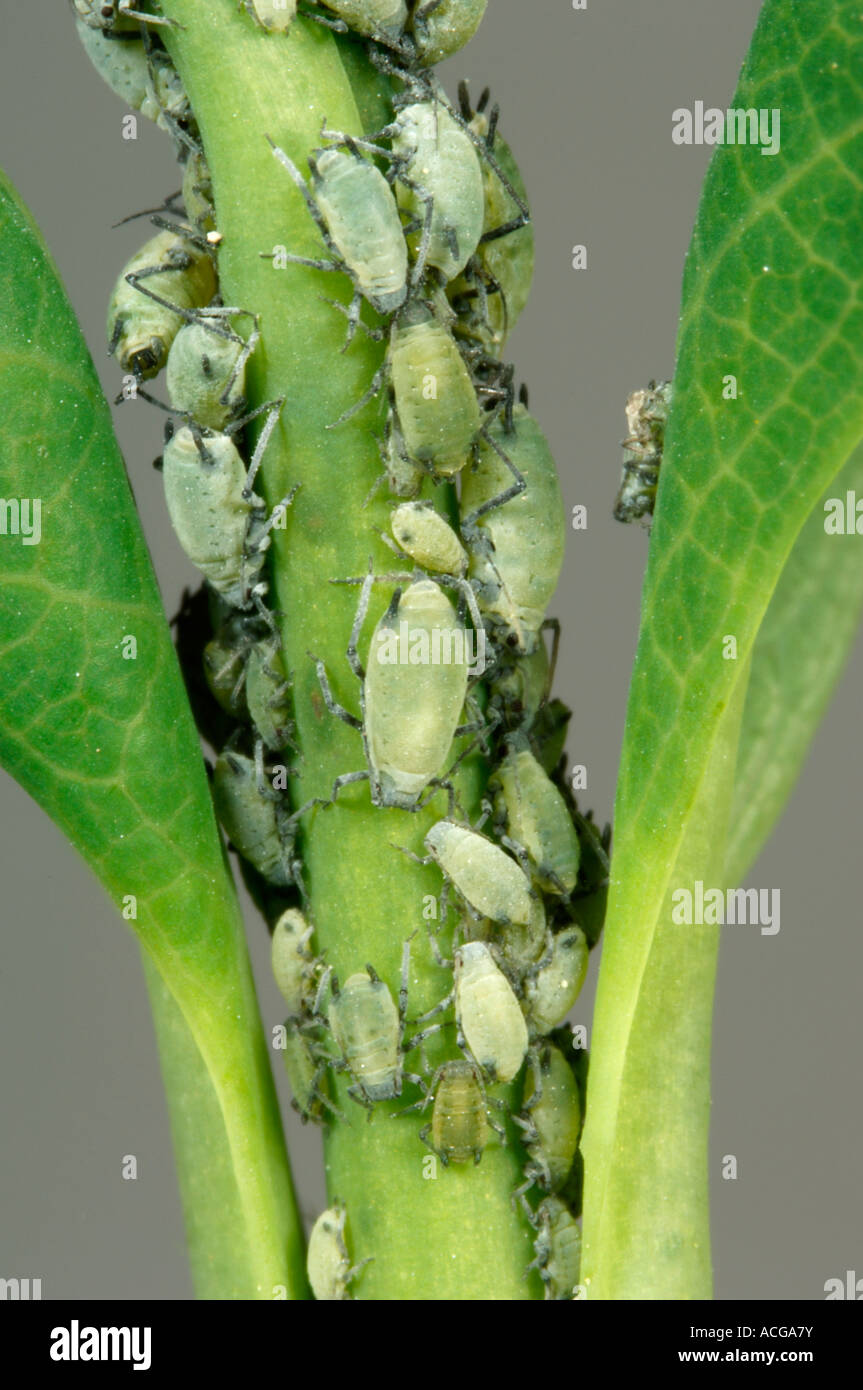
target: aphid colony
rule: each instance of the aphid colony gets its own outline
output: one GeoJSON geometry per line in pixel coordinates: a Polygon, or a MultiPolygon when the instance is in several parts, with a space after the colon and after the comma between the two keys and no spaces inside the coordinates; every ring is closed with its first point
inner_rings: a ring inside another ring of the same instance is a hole
{"type": "MultiPolygon", "coordinates": [[[[319,230],[325,256],[287,260],[345,274],[352,283],[346,351],[359,328],[388,342],[384,365],[344,421],[382,392],[386,415],[380,450],[393,504],[386,539],[406,572],[363,575],[346,658],[359,682],[359,718],[336,704],[324,662],[315,663],[325,705],[359,733],[366,768],[345,771],[332,788],[329,806],[346,784],[368,780],[373,805],[413,812],[445,792],[449,809],[425,836],[425,850],[443,876],[442,918],[457,904],[450,993],[424,1015],[409,1019],[407,942],[397,1000],[369,962],[341,981],[313,950],[300,860],[294,844],[298,819],[271,773],[292,751],[291,681],[268,600],[267,557],[273,526],[283,525],[291,493],[269,515],[254,483],[283,401],[246,410],[245,366],[258,341],[257,318],[220,301],[216,262],[219,237],[206,162],[191,109],[159,36],[160,15],[139,13],[128,0],[102,5],[73,1],[82,40],[97,69],[126,103],[171,132],[183,169],[182,212],[170,201],[153,220],[159,228],[121,272],[108,309],[108,345],[139,394],[164,369],[170,416],[162,460],[166,505],[181,547],[206,581],[211,632],[202,656],[206,687],[233,732],[218,752],[212,777],[216,812],[274,926],[272,968],[287,1007],[282,1044],[295,1107],[305,1122],[343,1118],[330,1090],[330,1072],[347,1076],[346,1096],[371,1113],[383,1102],[424,1115],[419,1137],[445,1166],[479,1162],[492,1137],[508,1142],[495,1111],[504,1108],[525,1151],[524,1181],[514,1194],[536,1229],[535,1262],[549,1297],[570,1298],[578,1277],[578,1164],[583,1062],[562,1025],[577,997],[602,920],[609,840],[579,813],[560,769],[569,711],[550,697],[558,626],[545,616],[564,560],[565,518],[553,455],[500,353],[526,301],[534,258],[524,185],[485,92],[474,111],[465,88],[453,108],[430,68],[472,37],[487,0],[346,0],[317,5],[240,0],[250,20],[281,43],[299,12],[365,43],[373,64],[399,80],[391,124],[362,138],[324,129],[305,176],[282,149],[272,148],[319,230]],[[479,743],[495,764],[480,825],[465,823],[450,776],[457,763],[479,743]],[[450,1010],[460,1055],[430,1071],[422,1045],[450,1010]],[[393,590],[363,662],[358,649],[364,620],[378,582],[393,590]],[[440,481],[453,484],[453,510],[446,516],[420,493],[440,481]],[[242,430],[255,415],[265,419],[250,462],[241,453],[242,430]],[[520,1101],[489,1094],[490,1088],[513,1083],[520,1101]],[[406,1084],[422,1093],[411,1105],[401,1101],[406,1084]],[[253,324],[247,339],[237,331],[244,314],[253,324]]],[[[345,1299],[366,1261],[350,1263],[345,1209],[337,1203],[317,1219],[309,1245],[309,1278],[318,1299],[345,1299]]]]}

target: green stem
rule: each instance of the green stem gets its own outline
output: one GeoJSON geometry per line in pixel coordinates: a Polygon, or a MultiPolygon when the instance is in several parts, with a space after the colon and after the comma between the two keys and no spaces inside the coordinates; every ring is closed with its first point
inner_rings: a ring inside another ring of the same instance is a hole
{"type": "MultiPolygon", "coordinates": [[[[284,656],[293,676],[300,759],[295,804],[312,795],[327,796],[335,776],[364,767],[360,738],[326,711],[309,652],[325,659],[337,699],[356,711],[358,689],[344,658],[358,591],[328,581],[365,573],[372,555],[377,573],[391,573],[394,559],[374,533],[387,523],[386,488],[364,505],[381,467],[373,434],[381,425],[381,398],[343,427],[325,428],[362,395],[382,359],[383,347],[360,333],[344,353],[345,318],[320,301],[322,295],[348,300],[350,288],[344,278],[291,265],[279,271],[259,255],[281,244],[290,252],[319,258],[323,247],[302,199],[266,142],[269,134],[303,170],[307,154],[320,144],[321,125],[362,134],[358,102],[368,120],[384,83],[352,54],[342,63],[343,46],[313,21],[299,19],[286,37],[262,34],[231,0],[203,7],[192,0],[164,0],[162,11],[186,27],[170,31],[167,40],[197,116],[212,174],[221,244],[220,278],[225,301],[261,313],[262,342],[251,363],[251,404],[283,395],[287,400],[265,460],[263,487],[271,504],[301,483],[285,530],[274,532],[276,603],[283,613],[284,656]]],[[[392,1119],[400,1104],[378,1105],[369,1124],[339,1080],[339,1100],[351,1123],[334,1122],[326,1139],[329,1194],[347,1203],[349,1240],[355,1261],[372,1255],[354,1294],[367,1299],[521,1299],[538,1296],[538,1280],[523,1277],[532,1255],[530,1228],[510,1204],[521,1162],[516,1144],[490,1145],[477,1169],[430,1171],[430,1157],[419,1142],[417,1115],[392,1119]]],[[[394,846],[421,852],[425,830],[446,810],[444,797],[419,815],[371,807],[367,784],[359,784],[307,819],[302,847],[318,942],[342,978],[371,962],[392,988],[397,982],[403,942],[414,933],[409,1013],[418,1015],[449,991],[452,977],[434,964],[427,942],[424,908],[442,887],[437,871],[411,864],[394,846]]],[[[458,778],[460,801],[469,815],[476,812],[483,769],[474,758],[458,778]]],[[[391,592],[376,590],[361,651],[391,592]]],[[[432,1064],[446,1045],[429,1046],[432,1064]]]]}

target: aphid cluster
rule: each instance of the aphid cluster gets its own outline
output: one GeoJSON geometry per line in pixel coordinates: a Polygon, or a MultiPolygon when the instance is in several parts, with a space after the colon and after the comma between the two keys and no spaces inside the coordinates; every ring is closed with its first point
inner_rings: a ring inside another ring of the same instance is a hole
{"type": "MultiPolygon", "coordinates": [[[[428,1025],[409,1037],[407,943],[397,998],[368,962],[341,981],[311,949],[312,926],[295,904],[305,893],[295,835],[302,809],[291,814],[284,789],[292,734],[290,684],[268,595],[267,560],[272,527],[285,525],[288,496],[269,515],[254,483],[283,400],[247,412],[244,371],[259,339],[255,315],[221,302],[217,272],[219,236],[207,163],[191,108],[158,33],[166,21],[121,0],[104,6],[73,0],[81,38],[97,69],[129,106],[170,131],[183,169],[182,209],[172,199],[153,217],[157,231],[123,269],[109,305],[108,343],[138,395],[164,370],[169,414],[162,464],[167,508],[180,544],[205,581],[207,599],[188,605],[188,616],[207,610],[202,667],[192,683],[218,716],[198,719],[217,751],[212,786],[218,816],[271,920],[274,974],[288,1008],[283,1047],[295,1106],[305,1121],[340,1115],[327,1089],[329,1071],[346,1074],[348,1097],[370,1112],[415,1086],[422,1097],[401,1110],[432,1109],[419,1135],[445,1166],[479,1162],[493,1132],[508,1142],[495,1111],[509,1107],[510,1133],[525,1146],[524,1181],[515,1194],[536,1228],[536,1263],[550,1296],[568,1297],[576,1278],[577,1144],[582,1110],[572,1057],[559,1044],[559,1028],[578,995],[602,919],[609,843],[577,809],[560,767],[570,711],[550,698],[558,625],[546,615],[562,566],[566,523],[553,455],[501,352],[527,298],[535,250],[524,183],[485,91],[474,108],[464,85],[452,105],[432,68],[469,41],[488,0],[331,0],[313,7],[293,0],[237,0],[250,21],[283,43],[299,13],[363,45],[372,64],[395,80],[392,121],[361,137],[324,129],[303,173],[277,145],[272,151],[303,198],[323,244],[318,259],[283,253],[288,262],[339,272],[351,281],[345,351],[359,330],[387,342],[383,367],[333,428],[378,399],[382,473],[393,499],[385,540],[398,557],[399,572],[349,579],[361,588],[346,657],[359,683],[357,716],[336,703],[323,661],[315,661],[325,705],[359,733],[366,766],[337,777],[331,802],[345,785],[367,780],[374,807],[415,812],[445,792],[449,807],[424,838],[427,854],[443,874],[442,917],[450,897],[459,907],[449,995],[410,1024],[428,1025]],[[493,764],[482,822],[466,824],[452,781],[452,769],[479,744],[493,764]],[[431,1071],[422,1046],[450,1009],[460,1053],[431,1071]],[[364,661],[358,647],[377,583],[392,590],[364,661]],[[243,429],[255,415],[265,420],[250,460],[242,454],[243,429]],[[447,514],[422,494],[439,482],[452,485],[447,514]],[[406,1059],[420,1048],[424,1074],[407,1071],[406,1059]],[[488,1093],[513,1083],[518,1101],[488,1093]]],[[[316,1298],[343,1299],[362,1265],[350,1265],[344,1207],[334,1206],[316,1221],[309,1247],[309,1275],[316,1298]]],[[[639,426],[638,486],[647,486],[656,416],[644,408],[639,426]]]]}

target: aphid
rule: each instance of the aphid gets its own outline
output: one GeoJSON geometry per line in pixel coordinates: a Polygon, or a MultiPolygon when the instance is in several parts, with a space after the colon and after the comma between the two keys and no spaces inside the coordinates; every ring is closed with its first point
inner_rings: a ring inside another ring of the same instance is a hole
{"type": "Polygon", "coordinates": [[[551,682],[551,673],[547,648],[541,641],[533,652],[521,656],[505,649],[489,683],[489,702],[491,707],[499,712],[506,727],[530,727],[545,702],[551,682]]]}
{"type": "Polygon", "coordinates": [[[536,1034],[546,1034],[561,1023],[577,999],[583,984],[588,964],[588,945],[584,934],[579,927],[568,927],[555,936],[542,960],[528,972],[524,986],[525,1010],[532,1029],[536,1034]]]}
{"type": "Polygon", "coordinates": [[[530,918],[527,924],[508,923],[504,925],[484,918],[469,931],[468,940],[481,940],[494,945],[513,978],[521,979],[542,957],[547,947],[548,931],[545,911],[541,899],[537,897],[532,903],[530,918]]]}
{"type": "Polygon", "coordinates": [[[236,334],[208,326],[207,320],[185,324],[178,332],[171,346],[167,359],[166,384],[171,404],[175,410],[192,418],[200,427],[218,431],[242,414],[245,404],[245,365],[250,349],[236,334]]]}
{"type": "Polygon", "coordinates": [[[545,1298],[557,1300],[571,1299],[580,1277],[581,1253],[581,1231],[575,1219],[564,1202],[554,1196],[549,1196],[541,1203],[535,1215],[538,1232],[534,1247],[537,1256],[530,1268],[536,1268],[545,1285],[545,1298]]]}
{"type": "Polygon", "coordinates": [[[373,576],[365,578],[346,656],[361,684],[361,719],[350,714],[334,701],[323,662],[315,662],[327,709],[361,732],[369,771],[344,774],[334,783],[333,796],[340,787],[369,777],[373,804],[412,809],[427,786],[440,785],[439,774],[444,770],[466,698],[470,660],[466,631],[440,586],[430,579],[413,582],[403,593],[398,589],[372,636],[367,670],[359,662],[357,644],[367,609],[373,576]]]}
{"type": "Polygon", "coordinates": [[[315,1222],[309,1237],[307,1256],[307,1272],[310,1285],[317,1301],[337,1301],[349,1298],[348,1287],[368,1261],[367,1259],[352,1267],[345,1240],[346,1211],[343,1204],[337,1204],[321,1213],[315,1222]]]}
{"type": "Polygon", "coordinates": [[[418,0],[412,19],[412,30],[417,46],[419,63],[425,67],[436,64],[464,47],[476,32],[486,10],[487,0],[418,0]]]}
{"type": "Polygon", "coordinates": [[[211,175],[203,152],[199,150],[191,150],[183,168],[182,195],[184,205],[188,218],[201,233],[206,234],[215,230],[215,216],[211,175]]]}
{"type": "Polygon", "coordinates": [[[508,642],[522,652],[535,651],[546,610],[556,587],[564,556],[566,524],[556,467],[545,437],[522,403],[513,410],[513,430],[507,433],[505,420],[496,420],[478,446],[476,465],[463,473],[461,491],[462,531],[471,559],[469,573],[475,582],[480,610],[494,623],[506,630],[508,642]],[[488,441],[499,445],[524,481],[524,490],[500,504],[496,502],[508,480],[509,472],[500,454],[488,441]]]}
{"type": "Polygon", "coordinates": [[[616,498],[613,513],[615,519],[625,523],[637,521],[649,526],[653,512],[664,445],[665,428],[672,401],[672,381],[651,382],[647,389],[633,392],[627,399],[626,414],[628,433],[623,443],[624,454],[621,485],[616,498]]]}
{"type": "Polygon", "coordinates": [[[376,1102],[393,1099],[400,1096],[404,1077],[403,1043],[408,984],[409,944],[405,943],[403,956],[398,1009],[394,1003],[389,988],[369,964],[365,970],[354,974],[340,987],[336,977],[327,971],[318,990],[319,1000],[328,979],[332,990],[327,1016],[332,1034],[341,1054],[341,1062],[335,1065],[348,1071],[353,1078],[347,1094],[370,1110],[376,1102]]]}
{"type": "Polygon", "coordinates": [[[465,1060],[444,1062],[429,1090],[435,1094],[431,1123],[421,1130],[419,1136],[438,1155],[445,1166],[450,1163],[479,1162],[489,1137],[489,1125],[486,1099],[480,1073],[474,1064],[465,1060]]]}
{"type": "Polygon", "coordinates": [[[308,157],[312,181],[312,191],[287,154],[270,140],[273,154],[288,171],[304,198],[310,212],[333,258],[332,262],[285,254],[284,260],[318,269],[342,271],[350,276],[356,292],[349,313],[351,334],[358,319],[361,296],[383,315],[392,313],[405,302],[407,291],[407,249],[397,203],[386,178],[373,163],[361,157],[355,147],[348,152],[330,147],[308,157]]]}
{"type": "Polygon", "coordinates": [[[506,852],[480,833],[449,819],[444,819],[432,826],[423,841],[430,855],[474,913],[498,923],[527,925],[531,920],[535,901],[526,875],[519,865],[506,852]]]}
{"type": "Polygon", "coordinates": [[[208,305],[217,290],[215,265],[209,253],[195,246],[185,237],[174,231],[163,230],[147,242],[128,262],[119,276],[109,302],[107,325],[109,352],[116,355],[122,369],[144,379],[155,377],[165,363],[171,345],[184,322],[185,313],[208,305]],[[145,280],[146,288],[138,288],[145,280]]]}
{"type": "Polygon", "coordinates": [[[508,753],[495,770],[491,785],[497,793],[496,806],[500,819],[506,822],[509,837],[528,854],[540,886],[547,893],[569,897],[575,888],[579,863],[579,844],[571,815],[562,795],[529,749],[525,739],[516,737],[510,740],[508,753]]]}
{"type": "Polygon", "coordinates": [[[313,928],[298,909],[289,909],[281,914],[274,927],[271,943],[271,966],[276,983],[288,1007],[289,1017],[298,1018],[305,1014],[310,1014],[315,992],[314,985],[319,961],[309,949],[313,928]]]}
{"type": "Polygon", "coordinates": [[[390,521],[393,536],[402,550],[422,568],[463,577],[467,565],[467,555],[456,533],[431,502],[406,502],[392,510],[390,521]]]}
{"type": "Polygon", "coordinates": [[[76,25],[79,37],[88,56],[99,74],[111,89],[120,97],[130,110],[140,112],[149,118],[155,119],[158,112],[149,108],[152,97],[148,56],[142,39],[130,33],[117,40],[111,33],[90,25],[81,18],[76,18],[76,25]]]}
{"type": "Polygon", "coordinates": [[[429,265],[439,271],[444,282],[458,276],[477,247],[483,230],[484,214],[483,175],[476,150],[468,135],[439,101],[425,101],[400,108],[393,130],[392,147],[396,160],[398,202],[424,229],[408,239],[417,259],[418,275],[429,265]]]}
{"type": "Polygon", "coordinates": [[[528,1186],[533,1182],[539,1183],[546,1191],[553,1192],[562,1187],[570,1173],[577,1148],[582,1116],[578,1087],[571,1067],[563,1054],[551,1044],[545,1044],[539,1049],[530,1049],[530,1065],[526,1074],[522,1117],[514,1117],[525,1133],[525,1144],[530,1160],[525,1171],[528,1186]]]}
{"type": "Polygon", "coordinates": [[[330,1060],[317,1038],[308,1025],[295,1018],[287,1018],[285,1025],[284,1063],[292,1093],[292,1105],[304,1123],[310,1120],[317,1123],[323,1123],[325,1110],[340,1115],[327,1093],[325,1076],[330,1060]]]}
{"type": "Polygon", "coordinates": [[[223,751],[217,758],[214,769],[213,792],[217,815],[228,837],[240,855],[272,886],[284,888],[299,880],[299,865],[292,855],[292,828],[299,816],[287,816],[278,795],[265,783],[262,764],[237,751],[223,751]]]}
{"type": "Polygon", "coordinates": [[[272,32],[286,33],[290,28],[296,16],[297,8],[297,0],[240,0],[241,5],[255,21],[259,27],[272,32]]]}
{"type": "MultiPolygon", "coordinates": [[[[427,1020],[454,1002],[460,1045],[466,1045],[477,1064],[495,1081],[506,1082],[511,1081],[520,1069],[528,1044],[527,1027],[520,1006],[511,986],[493,958],[489,947],[482,942],[471,941],[454,951],[454,990],[418,1021],[427,1020]]],[[[434,1025],[411,1040],[411,1045],[416,1045],[444,1025],[434,1025]]]]}
{"type": "Polygon", "coordinates": [[[145,40],[145,46],[149,45],[147,53],[150,78],[150,98],[156,109],[156,115],[145,109],[144,114],[149,116],[163,129],[170,133],[175,133],[178,124],[188,120],[191,114],[191,107],[181,78],[169,56],[162,48],[153,48],[151,40],[145,40]]]}
{"type": "Polygon", "coordinates": [[[287,679],[277,641],[272,638],[257,643],[250,651],[246,666],[245,684],[247,707],[256,730],[267,749],[280,750],[290,743],[294,727],[288,697],[291,685],[287,679]]]}
{"type": "Polygon", "coordinates": [[[424,303],[414,301],[393,322],[387,363],[398,424],[407,454],[412,459],[425,465],[434,477],[449,478],[464,468],[482,424],[480,409],[469,371],[450,331],[424,303]]]}
{"type": "Polygon", "coordinates": [[[367,37],[395,40],[401,35],[407,20],[407,7],[403,0],[325,0],[326,7],[341,18],[355,31],[367,37]]]}
{"type": "Polygon", "coordinates": [[[235,720],[244,721],[249,717],[245,693],[245,677],[246,661],[254,639],[249,635],[247,621],[248,615],[244,613],[235,613],[221,625],[213,638],[208,641],[203,651],[203,667],[206,680],[211,693],[222,709],[235,720]]]}
{"type": "Polygon", "coordinates": [[[173,26],[175,21],[136,9],[132,0],[109,0],[105,3],[95,0],[72,0],[74,10],[83,23],[92,28],[115,32],[137,29],[140,24],[173,26]]]}

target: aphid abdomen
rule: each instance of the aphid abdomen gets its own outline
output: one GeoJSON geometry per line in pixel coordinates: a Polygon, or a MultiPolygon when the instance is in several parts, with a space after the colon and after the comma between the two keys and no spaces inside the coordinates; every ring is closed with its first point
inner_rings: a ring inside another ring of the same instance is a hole
{"type": "Polygon", "coordinates": [[[486,10],[487,0],[442,0],[439,6],[430,5],[427,0],[417,0],[414,10],[412,22],[414,35],[417,42],[420,63],[424,66],[431,66],[454,54],[467,44],[477,30],[486,10]]]}
{"type": "Polygon", "coordinates": [[[435,267],[446,282],[458,275],[476,249],[483,229],[484,211],[483,177],[477,152],[469,137],[439,101],[414,103],[399,111],[392,151],[404,162],[406,176],[415,187],[400,182],[398,189],[398,204],[422,225],[428,216],[427,243],[420,232],[411,234],[410,243],[414,252],[423,245],[426,264],[435,267]]]}
{"type": "Polygon", "coordinates": [[[412,805],[433,777],[444,769],[467,692],[469,657],[465,631],[441,588],[432,581],[418,581],[402,594],[396,608],[390,607],[373,634],[364,686],[365,730],[372,770],[379,780],[385,801],[412,805]]]}
{"type": "Polygon", "coordinates": [[[290,1018],[296,1018],[305,1013],[310,1013],[312,1001],[311,994],[316,962],[307,945],[313,930],[301,912],[296,909],[289,909],[282,913],[274,927],[271,944],[271,962],[274,978],[288,1008],[290,1018]]]}
{"type": "Polygon", "coordinates": [[[317,203],[335,245],[351,273],[360,292],[384,315],[403,305],[407,292],[407,250],[397,205],[386,179],[372,163],[335,149],[327,149],[317,157],[314,173],[314,186],[317,203]]]}
{"type": "Polygon", "coordinates": [[[525,985],[525,1005],[533,1030],[540,1034],[547,1034],[561,1023],[578,998],[587,970],[589,952],[586,938],[580,928],[574,926],[565,929],[553,938],[550,952],[529,972],[525,985]]]}
{"type": "Polygon", "coordinates": [[[478,833],[447,820],[435,824],[426,836],[426,846],[459,892],[475,912],[496,922],[526,925],[530,922],[534,903],[526,876],[518,864],[500,848],[478,833]]]}
{"type": "Polygon", "coordinates": [[[481,424],[480,410],[468,370],[451,333],[424,306],[418,305],[392,325],[389,363],[396,414],[405,446],[410,457],[427,465],[436,475],[451,476],[464,467],[481,424]]]}
{"type": "Polygon", "coordinates": [[[132,111],[143,111],[148,96],[149,82],[149,68],[143,39],[129,35],[119,40],[110,33],[93,26],[79,16],[75,19],[78,35],[87,54],[99,74],[132,111]]]}
{"type": "Polygon", "coordinates": [[[467,1045],[479,1066],[498,1081],[507,1082],[514,1078],[522,1064],[528,1044],[527,1026],[515,994],[483,943],[470,942],[455,952],[456,1010],[458,1022],[467,1045]]]}
{"type": "Polygon", "coordinates": [[[214,771],[213,794],[218,818],[238,853],[254,867],[268,883],[280,887],[289,887],[292,879],[279,832],[274,803],[260,794],[254,761],[238,753],[223,753],[217,758],[214,771]]]}
{"type": "Polygon", "coordinates": [[[460,1163],[478,1159],[488,1140],[489,1130],[485,1100],[480,1080],[473,1065],[465,1061],[453,1061],[443,1064],[435,1096],[432,1119],[432,1145],[445,1162],[460,1163]]]}
{"type": "Polygon", "coordinates": [[[512,749],[495,771],[494,778],[500,789],[500,799],[505,812],[509,836],[526,850],[535,867],[536,876],[544,891],[569,897],[575,888],[580,857],[578,841],[571,815],[563,797],[527,747],[512,749]]]}

